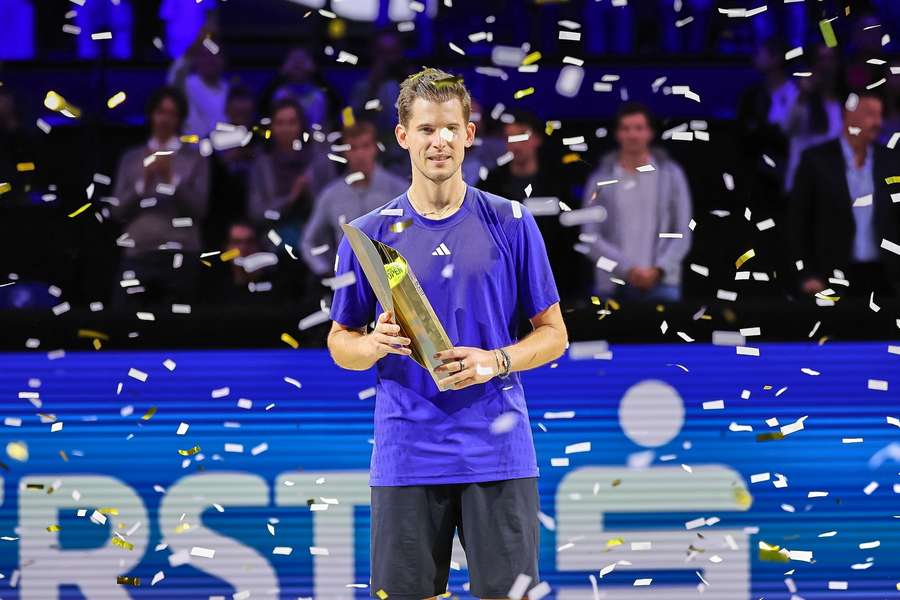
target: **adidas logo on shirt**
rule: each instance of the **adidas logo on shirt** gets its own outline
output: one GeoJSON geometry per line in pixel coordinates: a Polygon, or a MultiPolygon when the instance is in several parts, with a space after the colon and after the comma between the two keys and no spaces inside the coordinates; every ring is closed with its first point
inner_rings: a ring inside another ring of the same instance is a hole
{"type": "Polygon", "coordinates": [[[449,249],[443,242],[432,252],[432,255],[443,256],[452,254],[449,249]]]}

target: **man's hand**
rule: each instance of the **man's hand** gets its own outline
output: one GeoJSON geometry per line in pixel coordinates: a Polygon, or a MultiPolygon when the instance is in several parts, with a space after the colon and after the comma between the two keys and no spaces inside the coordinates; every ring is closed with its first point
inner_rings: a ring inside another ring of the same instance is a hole
{"type": "Polygon", "coordinates": [[[815,277],[812,277],[807,279],[803,282],[802,287],[803,291],[808,294],[813,295],[824,290],[825,289],[825,285],[822,280],[815,277]]]}
{"type": "Polygon", "coordinates": [[[376,361],[389,353],[404,355],[411,355],[411,350],[408,346],[412,341],[408,338],[400,335],[400,326],[392,322],[393,314],[389,311],[380,314],[377,320],[375,328],[365,338],[370,346],[370,350],[376,361]]]}
{"type": "Polygon", "coordinates": [[[661,277],[661,272],[659,268],[655,267],[633,267],[628,271],[627,278],[628,283],[643,291],[647,291],[655,287],[661,277]]]}
{"type": "Polygon", "coordinates": [[[459,346],[436,353],[435,358],[448,361],[433,370],[438,373],[448,372],[453,374],[441,380],[441,385],[446,389],[459,390],[473,385],[487,382],[497,374],[497,358],[494,352],[474,347],[459,346]]]}

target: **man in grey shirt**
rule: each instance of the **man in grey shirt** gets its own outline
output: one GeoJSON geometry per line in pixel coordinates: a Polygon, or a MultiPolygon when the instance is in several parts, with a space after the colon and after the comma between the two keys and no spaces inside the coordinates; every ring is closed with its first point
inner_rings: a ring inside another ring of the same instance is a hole
{"type": "Polygon", "coordinates": [[[587,255],[595,263],[594,292],[598,295],[624,300],[677,302],[681,297],[681,263],[690,248],[691,197],[683,169],[661,149],[649,147],[654,135],[651,115],[645,107],[637,103],[626,103],[618,112],[614,131],[620,148],[602,157],[598,168],[591,174],[584,192],[583,207],[602,206],[607,214],[605,220],[583,224],[581,238],[587,255]]]}
{"type": "Polygon", "coordinates": [[[404,193],[409,186],[408,182],[384,169],[376,161],[378,150],[376,129],[371,122],[359,121],[343,130],[342,141],[346,148],[347,170],[346,175],[336,179],[326,186],[316,199],[310,220],[304,230],[300,244],[304,260],[317,276],[326,277],[333,274],[337,245],[343,235],[341,224],[367,213],[404,193]]]}

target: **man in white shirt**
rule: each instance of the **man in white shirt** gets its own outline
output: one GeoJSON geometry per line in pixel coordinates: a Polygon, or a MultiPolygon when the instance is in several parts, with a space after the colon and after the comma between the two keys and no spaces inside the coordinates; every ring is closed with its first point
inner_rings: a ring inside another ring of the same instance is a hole
{"type": "Polygon", "coordinates": [[[403,194],[409,186],[408,182],[380,166],[376,161],[378,150],[376,128],[371,122],[360,121],[344,129],[342,139],[346,147],[345,155],[348,161],[346,174],[327,185],[316,199],[312,215],[302,237],[301,246],[304,259],[312,271],[319,277],[327,277],[333,273],[337,244],[343,235],[341,224],[352,220],[403,194]]]}

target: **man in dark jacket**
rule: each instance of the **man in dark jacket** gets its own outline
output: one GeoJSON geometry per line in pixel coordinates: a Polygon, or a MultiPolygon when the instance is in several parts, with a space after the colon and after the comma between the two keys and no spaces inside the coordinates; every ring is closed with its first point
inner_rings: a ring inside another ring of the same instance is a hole
{"type": "Polygon", "coordinates": [[[900,172],[900,156],[890,149],[876,145],[882,123],[883,100],[873,91],[850,93],[843,108],[844,130],[840,138],[810,148],[802,155],[789,207],[789,231],[791,249],[800,277],[800,288],[809,295],[831,288],[835,295],[867,296],[871,293],[894,296],[900,291],[900,242],[897,204],[900,200],[900,186],[891,183],[900,172]]]}

